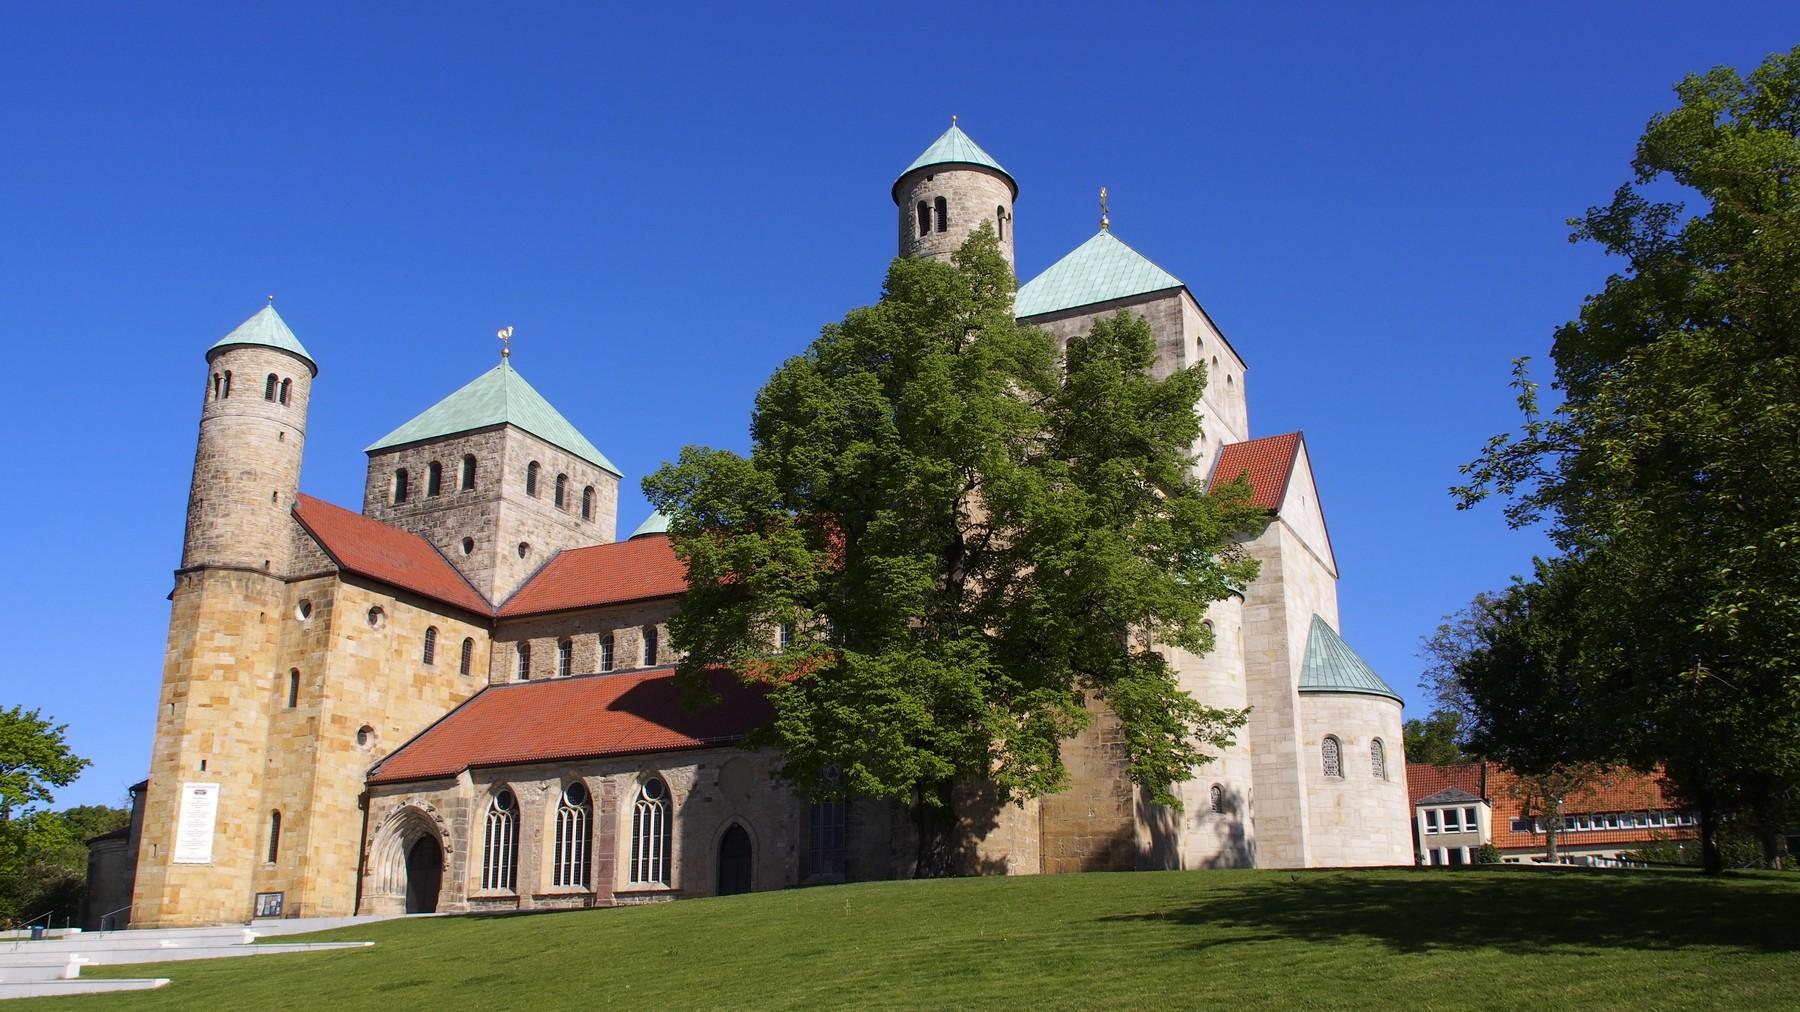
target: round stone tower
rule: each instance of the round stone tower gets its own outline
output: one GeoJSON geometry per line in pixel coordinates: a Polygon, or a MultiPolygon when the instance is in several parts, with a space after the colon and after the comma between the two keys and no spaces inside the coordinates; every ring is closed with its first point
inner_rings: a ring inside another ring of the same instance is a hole
{"type": "Polygon", "coordinates": [[[894,183],[892,193],[898,209],[900,255],[948,259],[984,221],[996,228],[1002,252],[1010,266],[1014,263],[1013,209],[1018,187],[1013,177],[954,123],[907,168],[894,183]]]}
{"type": "Polygon", "coordinates": [[[297,495],[311,382],[317,366],[270,303],[207,350],[206,385],[191,487],[181,569],[218,567],[262,571],[280,576],[288,570],[292,535],[290,513],[297,495]]]}

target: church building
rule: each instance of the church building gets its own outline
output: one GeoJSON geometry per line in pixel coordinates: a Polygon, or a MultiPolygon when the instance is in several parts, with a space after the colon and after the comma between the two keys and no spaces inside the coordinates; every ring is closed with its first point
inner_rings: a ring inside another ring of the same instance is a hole
{"type": "MultiPolygon", "coordinates": [[[[132,892],[131,925],[149,927],[231,922],[262,916],[587,907],[911,875],[916,838],[905,807],[872,799],[812,802],[780,779],[780,756],[738,745],[770,713],[760,696],[721,675],[717,705],[690,713],[676,693],[666,624],[685,594],[685,574],[656,515],[617,537],[620,470],[504,359],[371,444],[360,511],[301,494],[299,480],[317,361],[269,304],[206,350],[204,397],[132,892]]],[[[1171,651],[1183,687],[1208,706],[1252,709],[1238,741],[1180,786],[1181,811],[1152,805],[1129,780],[1114,721],[1100,708],[1090,729],[1064,746],[1070,789],[1020,806],[988,804],[970,787],[962,853],[969,873],[1035,874],[1100,869],[1404,865],[1413,859],[1399,697],[1339,635],[1336,561],[1302,434],[1251,435],[1243,361],[1184,283],[1116,237],[1103,220],[1100,231],[1017,290],[1017,316],[1064,339],[1121,310],[1144,316],[1157,339],[1159,373],[1204,364],[1208,377],[1196,467],[1215,484],[1246,478],[1272,522],[1245,547],[1262,565],[1255,583],[1210,610],[1218,648],[1203,657],[1171,651]]],[[[946,258],[982,223],[992,224],[1012,261],[1016,179],[954,123],[893,183],[901,255],[946,258]]]]}

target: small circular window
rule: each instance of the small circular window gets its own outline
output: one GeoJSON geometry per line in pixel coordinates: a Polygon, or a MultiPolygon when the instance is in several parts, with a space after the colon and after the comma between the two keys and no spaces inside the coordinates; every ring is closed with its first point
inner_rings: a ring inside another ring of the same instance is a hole
{"type": "Polygon", "coordinates": [[[367,621],[370,626],[377,629],[382,628],[385,623],[385,612],[383,608],[377,605],[370,608],[367,613],[367,621]]]}
{"type": "Polygon", "coordinates": [[[517,546],[517,554],[519,558],[523,559],[527,557],[530,551],[530,545],[526,542],[520,542],[517,546]]]}
{"type": "Polygon", "coordinates": [[[298,602],[295,611],[295,617],[299,620],[303,622],[308,620],[312,612],[312,604],[309,599],[303,599],[298,602]]]}
{"type": "Polygon", "coordinates": [[[586,803],[588,796],[588,792],[584,784],[578,781],[568,785],[563,796],[566,803],[571,806],[580,806],[586,803]]]}
{"type": "Polygon", "coordinates": [[[465,537],[461,543],[461,552],[466,556],[472,554],[475,546],[474,538],[470,537],[465,537]]]}
{"type": "Polygon", "coordinates": [[[512,793],[508,790],[502,789],[495,797],[493,803],[494,808],[501,811],[510,811],[514,808],[515,802],[512,793]]]}
{"type": "Polygon", "coordinates": [[[356,734],[356,742],[359,747],[367,747],[373,743],[375,735],[374,729],[369,725],[366,724],[359,728],[356,734]]]}
{"type": "Polygon", "coordinates": [[[659,801],[666,797],[667,791],[665,784],[658,778],[652,778],[643,785],[642,792],[645,799],[651,801],[659,801]]]}

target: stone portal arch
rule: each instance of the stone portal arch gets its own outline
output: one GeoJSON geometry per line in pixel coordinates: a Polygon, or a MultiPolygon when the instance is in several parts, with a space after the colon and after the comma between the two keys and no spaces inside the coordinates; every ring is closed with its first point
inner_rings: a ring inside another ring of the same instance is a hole
{"type": "Polygon", "coordinates": [[[420,801],[408,801],[384,818],[373,834],[367,861],[371,886],[364,911],[369,913],[430,912],[437,909],[453,848],[443,819],[431,804],[420,801]]]}

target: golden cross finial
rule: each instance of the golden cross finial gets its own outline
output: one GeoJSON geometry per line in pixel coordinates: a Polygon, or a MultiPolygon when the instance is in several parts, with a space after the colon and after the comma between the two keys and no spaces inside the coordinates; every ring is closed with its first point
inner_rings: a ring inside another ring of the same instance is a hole
{"type": "Polygon", "coordinates": [[[510,340],[514,332],[513,326],[509,325],[496,332],[496,336],[502,341],[502,356],[503,360],[509,359],[510,353],[510,340]]]}
{"type": "Polygon", "coordinates": [[[1103,231],[1109,229],[1108,202],[1108,192],[1106,186],[1101,186],[1099,193],[1099,197],[1101,213],[1100,227],[1103,231]]]}

